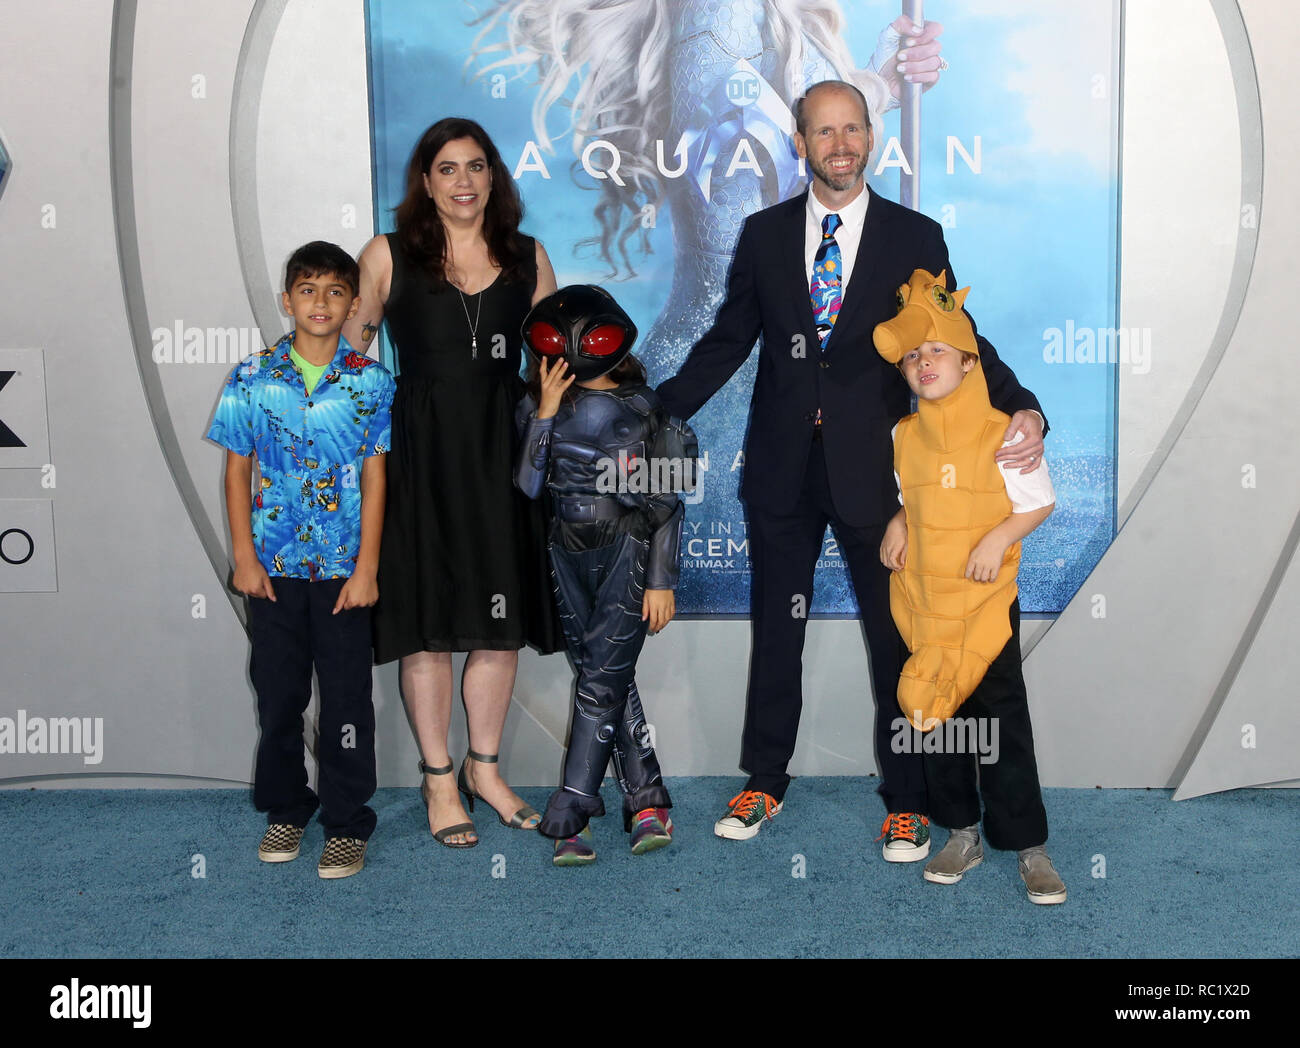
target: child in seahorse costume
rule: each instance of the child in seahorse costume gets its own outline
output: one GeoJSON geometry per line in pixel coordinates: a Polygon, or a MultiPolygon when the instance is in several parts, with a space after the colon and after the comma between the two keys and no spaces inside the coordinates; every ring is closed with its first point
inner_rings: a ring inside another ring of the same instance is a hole
{"type": "Polygon", "coordinates": [[[875,328],[874,342],[883,359],[897,364],[917,398],[918,411],[899,422],[894,433],[894,466],[903,507],[886,528],[880,557],[891,570],[891,611],[910,653],[898,686],[898,704],[914,728],[940,736],[922,750],[933,821],[952,830],[947,844],[924,868],[928,881],[952,884],[983,859],[978,830],[982,793],[986,831],[993,846],[1019,850],[1021,871],[1033,903],[1062,903],[1066,890],[1043,849],[1047,836],[1020,658],[1016,577],[1022,539],[1049,515],[1056,499],[1045,464],[1030,474],[1000,467],[994,456],[1003,444],[1010,417],[991,406],[971,322],[962,308],[969,288],[949,293],[945,278],[918,269],[899,291],[899,315],[875,328]],[[939,727],[964,706],[962,720],[976,729],[963,735],[939,727]],[[990,752],[968,752],[975,737],[993,740],[990,752]]]}

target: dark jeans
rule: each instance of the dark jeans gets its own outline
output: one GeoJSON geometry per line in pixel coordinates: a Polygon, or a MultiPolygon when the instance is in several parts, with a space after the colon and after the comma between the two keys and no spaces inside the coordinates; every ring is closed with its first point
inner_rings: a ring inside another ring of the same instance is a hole
{"type": "Polygon", "coordinates": [[[252,648],[251,675],[256,694],[261,735],[257,752],[254,787],[254,806],[268,813],[268,822],[305,826],[319,805],[326,835],[369,839],[377,821],[368,803],[376,788],[370,608],[355,608],[331,614],[345,580],[311,581],[298,579],[272,578],[276,601],[253,597],[249,602],[252,648]],[[318,798],[308,785],[303,743],[303,715],[310,702],[313,663],[319,683],[318,798]]]}
{"type": "Polygon", "coordinates": [[[926,787],[919,754],[894,752],[891,742],[894,720],[902,715],[897,702],[897,688],[906,650],[893,622],[889,604],[889,572],[878,559],[885,523],[859,528],[840,521],[831,497],[821,441],[813,440],[800,499],[790,513],[777,515],[750,509],[748,531],[753,568],[752,593],[753,638],[741,764],[751,775],[746,789],[763,790],[781,801],[790,780],[786,770],[794,750],[802,705],[802,656],[815,567],[828,523],[832,527],[852,582],[869,651],[875,706],[875,753],[882,780],[879,789],[887,811],[927,813],[926,787]],[[804,615],[794,615],[794,598],[803,597],[804,615]]]}
{"type": "Polygon", "coordinates": [[[1010,606],[1011,636],[981,682],[953,717],[985,722],[986,738],[992,738],[990,725],[996,720],[998,749],[995,761],[980,763],[979,755],[967,752],[924,753],[923,766],[929,791],[931,819],[935,824],[949,829],[974,825],[980,821],[980,800],[984,802],[984,831],[989,844],[998,849],[1018,850],[1044,844],[1049,834],[1038,777],[1019,645],[1019,601],[1010,606]]]}

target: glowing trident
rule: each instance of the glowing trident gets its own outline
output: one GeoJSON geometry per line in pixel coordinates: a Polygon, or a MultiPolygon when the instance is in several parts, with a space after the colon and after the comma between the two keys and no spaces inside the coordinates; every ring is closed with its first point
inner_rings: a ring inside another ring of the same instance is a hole
{"type": "MultiPolygon", "coordinates": [[[[919,168],[921,124],[921,102],[923,87],[921,83],[905,83],[901,85],[900,135],[902,151],[907,165],[907,170],[900,169],[900,204],[914,210],[919,210],[920,202],[919,189],[920,185],[919,168]]],[[[914,25],[920,26],[923,21],[923,0],[903,0],[903,12],[914,25]]]]}

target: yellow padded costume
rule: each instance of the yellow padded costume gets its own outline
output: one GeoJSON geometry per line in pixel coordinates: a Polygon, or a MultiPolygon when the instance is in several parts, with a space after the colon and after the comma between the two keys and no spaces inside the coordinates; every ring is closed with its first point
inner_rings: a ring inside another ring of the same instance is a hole
{"type": "MultiPolygon", "coordinates": [[[[1013,511],[994,453],[1001,448],[1010,416],[991,407],[982,366],[975,364],[952,393],[935,401],[919,400],[917,413],[902,419],[894,436],[894,468],[899,476],[907,527],[906,567],[891,576],[891,613],[911,655],[903,669],[898,688],[899,706],[913,726],[925,732],[951,717],[973,692],[1010,637],[1009,610],[1017,595],[1016,579],[1021,550],[1019,541],[1008,548],[995,582],[981,583],[964,577],[969,557],[979,540],[1013,511]]],[[[924,341],[942,341],[958,350],[979,355],[970,321],[961,309],[970,288],[951,293],[946,290],[946,273],[935,277],[919,268],[899,291],[899,315],[875,328],[873,339],[882,358],[895,364],[924,341]]]]}

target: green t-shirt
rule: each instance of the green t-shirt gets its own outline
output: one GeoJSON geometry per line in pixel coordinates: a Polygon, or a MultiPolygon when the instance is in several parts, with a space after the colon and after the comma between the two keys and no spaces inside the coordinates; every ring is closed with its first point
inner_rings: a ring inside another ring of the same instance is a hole
{"type": "Polygon", "coordinates": [[[290,345],[290,358],[302,373],[306,391],[309,395],[313,392],[314,388],[327,368],[329,364],[316,366],[306,360],[290,345]]]}

